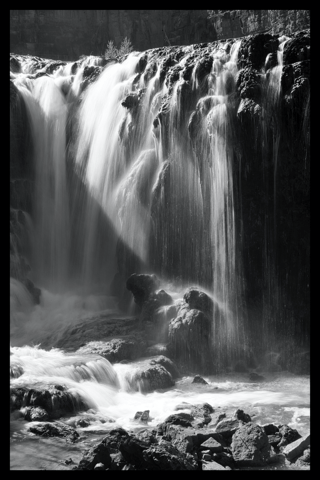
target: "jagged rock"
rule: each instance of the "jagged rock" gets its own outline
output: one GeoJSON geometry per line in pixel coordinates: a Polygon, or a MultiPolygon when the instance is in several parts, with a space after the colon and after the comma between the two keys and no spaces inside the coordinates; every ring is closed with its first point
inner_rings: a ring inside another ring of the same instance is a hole
{"type": "Polygon", "coordinates": [[[77,470],[93,470],[97,464],[103,464],[105,469],[111,467],[111,458],[109,449],[106,445],[102,442],[87,450],[84,454],[78,465],[77,470]]]}
{"type": "Polygon", "coordinates": [[[225,452],[221,452],[217,453],[213,453],[212,456],[213,461],[215,461],[226,469],[234,469],[236,466],[232,454],[225,452]]]}
{"type": "Polygon", "coordinates": [[[190,287],[184,294],[183,298],[188,305],[189,305],[190,309],[197,309],[210,316],[213,311],[213,302],[211,298],[205,293],[194,287],[190,287]]]}
{"type": "Polygon", "coordinates": [[[211,346],[210,342],[211,328],[211,321],[207,315],[201,311],[194,309],[183,311],[179,311],[178,317],[172,320],[169,325],[169,346],[168,344],[169,355],[188,368],[198,369],[202,373],[207,373],[212,369],[211,358],[211,346]]]}
{"type": "Polygon", "coordinates": [[[246,414],[243,410],[239,409],[237,409],[234,414],[234,417],[241,421],[245,423],[251,422],[251,419],[250,415],[246,414]]]}
{"type": "Polygon", "coordinates": [[[309,465],[310,463],[310,445],[308,448],[304,450],[303,455],[298,458],[295,463],[295,465],[299,465],[304,467],[309,465]]]}
{"type": "Polygon", "coordinates": [[[289,444],[284,448],[282,452],[286,457],[288,460],[292,462],[295,458],[299,457],[303,452],[310,444],[310,434],[308,434],[304,436],[289,444]]]}
{"type": "Polygon", "coordinates": [[[10,387],[10,401],[11,411],[21,408],[21,406],[40,407],[44,409],[48,414],[50,419],[56,419],[67,414],[74,413],[77,411],[87,410],[88,408],[83,399],[76,393],[71,393],[63,387],[63,390],[59,390],[52,386],[48,385],[46,389],[40,389],[25,387],[10,387]]]}
{"type": "Polygon", "coordinates": [[[120,452],[116,453],[112,453],[110,454],[111,458],[111,463],[110,470],[122,470],[125,465],[126,465],[126,461],[125,460],[120,452]]]}
{"type": "Polygon", "coordinates": [[[236,431],[242,426],[242,422],[237,419],[232,418],[228,418],[228,419],[221,420],[216,426],[216,427],[215,431],[220,434],[225,438],[227,439],[233,436],[236,431]]]}
{"type": "Polygon", "coordinates": [[[109,431],[102,441],[102,443],[108,447],[110,451],[115,451],[116,453],[119,449],[120,444],[126,439],[129,437],[129,433],[124,429],[120,427],[119,428],[113,429],[109,431]]]}
{"type": "Polygon", "coordinates": [[[270,424],[266,424],[260,425],[264,430],[267,435],[273,435],[278,433],[279,431],[279,427],[277,425],[270,423],[272,424],[268,423],[270,424]]]}
{"type": "Polygon", "coordinates": [[[178,449],[171,445],[165,444],[159,445],[153,445],[147,449],[143,451],[143,457],[145,464],[145,468],[148,470],[198,470],[198,463],[192,455],[185,454],[179,451],[178,449]]]}
{"type": "Polygon", "coordinates": [[[94,468],[94,470],[106,470],[105,465],[102,463],[97,463],[94,468]]]}
{"type": "Polygon", "coordinates": [[[24,370],[22,366],[17,364],[12,364],[14,365],[10,365],[10,378],[19,378],[24,372],[24,370]]]}
{"type": "Polygon", "coordinates": [[[270,456],[271,448],[268,442],[268,438],[263,429],[257,425],[248,422],[247,424],[240,426],[238,430],[234,434],[232,440],[232,446],[231,444],[233,458],[238,466],[260,466],[265,465],[270,456]]]}
{"type": "Polygon", "coordinates": [[[150,365],[162,365],[171,375],[174,380],[180,376],[179,371],[174,362],[167,357],[163,355],[159,355],[154,357],[150,359],[150,365]]]}
{"type": "Polygon", "coordinates": [[[76,353],[98,354],[105,358],[112,363],[118,363],[123,360],[133,360],[139,357],[144,353],[145,343],[142,338],[138,339],[132,336],[127,336],[127,338],[116,338],[106,342],[100,341],[95,341],[89,342],[84,346],[79,348],[76,353]]]}
{"type": "Polygon", "coordinates": [[[279,432],[281,436],[281,440],[278,444],[277,447],[283,449],[280,447],[284,447],[289,444],[301,438],[301,436],[297,431],[296,429],[293,429],[287,425],[284,425],[279,427],[279,432]]]}
{"type": "Polygon", "coordinates": [[[201,444],[200,448],[203,449],[207,449],[211,452],[213,453],[217,453],[222,452],[223,448],[224,445],[223,445],[218,441],[211,437],[203,443],[201,444]]]}
{"type": "Polygon", "coordinates": [[[238,63],[242,68],[248,65],[257,70],[264,66],[266,57],[270,53],[276,52],[278,47],[278,40],[270,34],[266,33],[259,33],[255,35],[250,35],[246,37],[242,40],[241,45],[239,51],[238,59],[238,63]]]}
{"type": "Polygon", "coordinates": [[[283,64],[285,65],[300,61],[310,59],[310,30],[305,30],[296,33],[285,43],[283,53],[283,64]]]}
{"type": "Polygon", "coordinates": [[[27,430],[34,434],[39,435],[43,437],[55,437],[55,436],[67,438],[73,442],[78,439],[79,435],[75,429],[61,422],[52,422],[54,423],[46,422],[34,422],[33,424],[27,427],[27,430]]]}
{"type": "Polygon", "coordinates": [[[26,407],[24,419],[28,421],[46,421],[50,418],[46,410],[40,407],[26,407]]]}
{"type": "Polygon", "coordinates": [[[167,439],[181,451],[187,453],[192,453],[199,450],[201,444],[211,437],[223,444],[224,440],[220,434],[209,428],[205,429],[204,428],[200,428],[182,427],[178,425],[170,424],[163,423],[163,424],[158,425],[158,435],[164,435],[166,439],[167,439]]]}
{"type": "Polygon", "coordinates": [[[149,420],[150,419],[149,414],[150,411],[148,410],[146,410],[142,412],[139,411],[135,413],[134,420],[138,420],[142,422],[147,423],[149,420]]]}

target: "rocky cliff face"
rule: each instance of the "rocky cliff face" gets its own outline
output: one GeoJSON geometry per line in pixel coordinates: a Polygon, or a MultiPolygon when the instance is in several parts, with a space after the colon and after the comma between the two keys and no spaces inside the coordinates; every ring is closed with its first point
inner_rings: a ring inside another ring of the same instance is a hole
{"type": "Polygon", "coordinates": [[[235,38],[268,30],[271,34],[280,33],[291,34],[296,31],[310,27],[310,10],[165,10],[10,10],[10,52],[35,55],[46,58],[59,58],[63,60],[75,60],[81,55],[93,54],[98,55],[103,54],[110,39],[118,46],[125,37],[129,37],[135,49],[141,51],[151,48],[174,45],[183,45],[214,41],[218,39],[235,38]]]}
{"type": "Polygon", "coordinates": [[[81,54],[102,54],[106,48],[108,41],[113,40],[118,46],[124,38],[128,37],[137,51],[162,46],[179,45],[212,41],[216,39],[214,25],[208,20],[207,10],[53,10],[10,10],[10,50],[15,53],[36,55],[47,58],[59,58],[65,60],[77,59],[81,54]]]}

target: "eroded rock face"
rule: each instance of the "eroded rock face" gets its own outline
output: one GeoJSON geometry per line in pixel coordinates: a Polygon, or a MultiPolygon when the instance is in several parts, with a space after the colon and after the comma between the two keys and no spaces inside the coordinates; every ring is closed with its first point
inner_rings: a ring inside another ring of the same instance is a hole
{"type": "Polygon", "coordinates": [[[60,437],[67,438],[72,441],[76,441],[78,439],[79,435],[75,429],[61,422],[53,422],[55,423],[47,422],[43,422],[39,423],[35,422],[27,428],[30,432],[43,437],[53,437],[57,436],[60,437]]]}
{"type": "MultiPolygon", "coordinates": [[[[31,413],[33,412],[33,408],[39,407],[47,413],[50,419],[56,419],[69,414],[82,410],[87,410],[89,407],[79,395],[75,393],[70,393],[68,390],[61,386],[58,388],[52,385],[42,389],[15,386],[10,388],[10,404],[11,412],[22,407],[32,407],[31,413]]],[[[32,413],[27,417],[31,419],[32,413]]]]}
{"type": "Polygon", "coordinates": [[[207,373],[212,369],[211,360],[212,356],[210,340],[211,332],[211,321],[206,314],[201,311],[187,307],[180,309],[177,317],[170,322],[169,327],[169,344],[168,346],[169,354],[181,364],[187,368],[196,369],[202,373],[207,373]]]}
{"type": "Polygon", "coordinates": [[[142,307],[143,303],[149,298],[150,294],[155,292],[160,285],[158,278],[154,275],[140,274],[132,274],[128,279],[126,283],[127,289],[131,291],[134,297],[135,303],[142,307]]]}
{"type": "Polygon", "coordinates": [[[114,339],[107,342],[97,341],[88,342],[86,345],[77,350],[77,353],[81,353],[98,354],[105,358],[112,363],[117,363],[123,360],[133,360],[141,356],[144,351],[145,343],[140,338],[139,342],[136,338],[128,336],[127,338],[114,339]]]}
{"type": "Polygon", "coordinates": [[[232,454],[235,461],[238,466],[260,466],[265,465],[270,456],[271,447],[268,442],[268,438],[263,429],[257,425],[248,422],[246,425],[242,425],[234,434],[232,438],[232,454]]]}

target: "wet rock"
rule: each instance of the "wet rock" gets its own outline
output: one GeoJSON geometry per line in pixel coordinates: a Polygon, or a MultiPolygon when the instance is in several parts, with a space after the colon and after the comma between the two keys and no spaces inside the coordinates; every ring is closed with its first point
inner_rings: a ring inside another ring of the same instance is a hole
{"type": "Polygon", "coordinates": [[[48,384],[47,388],[42,389],[25,387],[11,387],[10,397],[11,411],[22,406],[31,407],[40,407],[48,413],[50,419],[56,419],[68,414],[74,413],[81,410],[87,410],[88,407],[80,396],[76,392],[71,393],[65,389],[61,390],[58,390],[48,384]]]}
{"type": "Polygon", "coordinates": [[[304,436],[287,445],[282,451],[282,452],[286,457],[288,460],[292,462],[295,458],[299,457],[310,444],[310,434],[308,434],[304,436]]]}
{"type": "Polygon", "coordinates": [[[278,433],[279,431],[279,427],[277,425],[270,423],[272,424],[268,423],[270,424],[266,424],[260,425],[264,430],[267,435],[273,435],[278,433]]]}
{"type": "Polygon", "coordinates": [[[236,431],[242,426],[242,422],[237,419],[232,418],[228,418],[228,419],[221,420],[217,425],[215,431],[220,434],[225,438],[228,439],[233,436],[236,431]]]}
{"type": "Polygon", "coordinates": [[[276,52],[278,47],[278,40],[270,34],[266,33],[259,33],[255,35],[250,35],[242,39],[241,45],[239,50],[238,59],[238,63],[242,69],[244,66],[250,66],[255,69],[260,70],[264,66],[266,57],[270,53],[276,52]]]}
{"type": "Polygon", "coordinates": [[[19,60],[15,57],[11,55],[10,56],[10,71],[14,73],[20,73],[21,69],[21,66],[19,60]]]}
{"type": "Polygon", "coordinates": [[[133,293],[135,303],[141,306],[149,298],[150,294],[155,292],[159,287],[160,283],[156,275],[141,274],[137,274],[133,273],[128,279],[126,283],[127,289],[133,293]]]}
{"type": "Polygon", "coordinates": [[[185,292],[183,299],[189,305],[190,309],[195,309],[199,310],[208,315],[212,315],[213,309],[213,302],[211,298],[205,293],[196,288],[192,287],[185,292]]]}
{"type": "Polygon", "coordinates": [[[238,72],[236,81],[236,85],[242,99],[253,99],[257,103],[259,103],[261,99],[261,74],[256,70],[250,67],[246,67],[238,72]]]}
{"type": "Polygon", "coordinates": [[[111,467],[111,458],[109,448],[102,442],[99,444],[94,446],[85,452],[83,456],[78,465],[77,470],[94,470],[96,465],[103,464],[105,469],[111,467]]]}
{"type": "Polygon", "coordinates": [[[170,356],[182,364],[187,368],[197,369],[200,373],[208,373],[212,368],[210,335],[211,337],[211,320],[206,314],[201,311],[194,309],[182,311],[180,309],[178,317],[172,320],[169,325],[169,343],[168,348],[170,356]]]}
{"type": "Polygon", "coordinates": [[[204,428],[200,428],[182,427],[178,425],[170,424],[163,423],[158,426],[158,435],[163,435],[169,441],[174,445],[181,451],[185,453],[193,453],[199,450],[201,444],[207,440],[211,437],[223,444],[224,440],[220,434],[209,428],[205,429],[204,428]]]}
{"type": "Polygon", "coordinates": [[[110,470],[122,470],[123,468],[126,464],[126,462],[124,458],[120,452],[116,453],[112,453],[110,454],[111,458],[111,463],[110,470]]]}
{"type": "Polygon", "coordinates": [[[76,441],[79,437],[79,435],[75,429],[61,422],[34,422],[33,424],[27,427],[27,430],[37,435],[44,437],[56,437],[54,436],[66,438],[72,442],[76,441]]]}
{"type": "Polygon", "coordinates": [[[10,378],[19,378],[24,372],[24,370],[22,366],[18,364],[14,364],[10,365],[10,378]]]}
{"type": "Polygon", "coordinates": [[[102,463],[97,463],[94,468],[94,470],[104,470],[106,469],[104,464],[102,463]]]}
{"type": "Polygon", "coordinates": [[[251,419],[250,415],[246,414],[243,410],[239,409],[237,409],[234,414],[234,417],[241,421],[245,423],[251,422],[251,419]]]}
{"type": "Polygon", "coordinates": [[[217,453],[222,452],[223,448],[223,445],[218,441],[211,437],[203,443],[201,444],[200,448],[203,449],[207,449],[212,453],[217,453]]]}
{"type": "Polygon", "coordinates": [[[177,414],[173,414],[166,418],[164,422],[162,423],[161,428],[166,431],[168,423],[169,424],[176,425],[179,425],[183,427],[191,427],[193,423],[191,423],[194,419],[194,417],[190,414],[181,412],[177,414]]]}
{"type": "Polygon", "coordinates": [[[30,421],[47,421],[49,418],[47,411],[40,407],[26,407],[25,414],[25,420],[30,421]]]}
{"type": "Polygon", "coordinates": [[[192,383],[204,384],[208,384],[209,383],[205,381],[200,375],[196,375],[193,380],[192,383]]]}
{"type": "Polygon", "coordinates": [[[129,437],[129,433],[124,429],[120,427],[119,428],[113,429],[109,431],[102,441],[102,443],[108,447],[110,451],[114,450],[116,453],[119,449],[119,447],[122,442],[129,437]]]}
{"type": "Polygon", "coordinates": [[[190,455],[182,453],[175,447],[171,445],[165,444],[158,445],[154,445],[143,451],[143,456],[145,468],[148,470],[198,470],[198,464],[194,457],[190,455]]]}
{"type": "Polygon", "coordinates": [[[214,461],[210,461],[210,462],[202,464],[202,470],[225,470],[225,468],[221,465],[218,463],[214,461]]]}
{"type": "Polygon", "coordinates": [[[241,426],[234,434],[232,440],[232,446],[231,444],[233,458],[237,465],[238,466],[260,466],[265,465],[270,456],[271,448],[268,442],[268,438],[263,429],[257,425],[250,423],[241,426]]]}
{"type": "Polygon", "coordinates": [[[163,365],[157,364],[154,365],[149,364],[140,367],[138,371],[135,372],[129,381],[130,385],[133,390],[140,391],[144,393],[153,391],[159,389],[163,389],[172,387],[175,383],[171,375],[163,365]]]}
{"type": "Polygon", "coordinates": [[[133,360],[140,357],[144,351],[145,343],[142,339],[138,339],[132,336],[128,336],[125,338],[115,338],[111,340],[106,342],[100,341],[95,341],[89,342],[84,346],[79,348],[76,353],[98,354],[105,358],[112,363],[118,363],[123,360],[133,360]]]}
{"type": "Polygon", "coordinates": [[[136,412],[135,417],[134,415],[134,420],[138,420],[142,422],[147,423],[149,420],[150,419],[149,414],[150,411],[148,410],[146,410],[142,412],[140,411],[136,412]]]}
{"type": "Polygon", "coordinates": [[[293,429],[287,425],[283,425],[279,427],[279,432],[281,436],[281,441],[277,444],[278,448],[284,447],[293,442],[294,442],[300,438],[301,438],[301,436],[296,429],[293,429]]]}
{"type": "Polygon", "coordinates": [[[156,430],[144,429],[146,430],[140,430],[137,434],[136,432],[135,436],[137,439],[142,441],[149,446],[153,444],[157,444],[158,442],[156,435],[156,430]]]}
{"type": "Polygon", "coordinates": [[[285,65],[300,61],[310,59],[310,30],[306,30],[302,31],[293,34],[291,38],[285,43],[283,51],[283,64],[285,65]]]}
{"type": "Polygon", "coordinates": [[[174,362],[167,357],[163,355],[158,355],[160,356],[155,356],[154,358],[150,359],[150,365],[162,365],[171,375],[174,380],[180,376],[179,371],[174,362]]]}

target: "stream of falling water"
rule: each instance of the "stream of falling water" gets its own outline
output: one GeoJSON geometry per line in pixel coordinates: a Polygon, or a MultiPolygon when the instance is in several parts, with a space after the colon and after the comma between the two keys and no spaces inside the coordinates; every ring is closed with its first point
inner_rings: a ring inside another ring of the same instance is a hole
{"type": "MultiPolygon", "coordinates": [[[[151,264],[149,238],[153,227],[152,206],[157,184],[165,168],[169,169],[170,198],[159,198],[170,210],[167,218],[162,219],[161,234],[154,240],[161,263],[159,270],[168,276],[173,264],[181,278],[185,274],[201,286],[201,270],[211,270],[212,280],[211,294],[217,306],[213,315],[218,365],[236,357],[237,349],[244,341],[243,324],[238,304],[241,291],[235,229],[232,143],[232,95],[235,83],[238,42],[233,45],[230,54],[214,51],[211,77],[217,80],[208,83],[209,109],[201,127],[208,152],[201,166],[186,135],[187,124],[180,102],[181,89],[178,81],[170,93],[169,139],[164,138],[164,123],[152,124],[160,110],[162,98],[169,94],[168,86],[159,82],[160,66],[150,81],[142,75],[136,84],[136,69],[140,56],[133,53],[125,62],[108,65],[96,81],[80,96],[80,87],[84,64],[71,81],[71,66],[62,67],[52,75],[31,80],[23,75],[33,69],[27,65],[15,81],[26,105],[34,143],[34,163],[36,175],[33,219],[29,221],[31,278],[42,291],[40,304],[34,306],[28,292],[18,280],[10,279],[11,368],[24,371],[19,377],[11,379],[12,385],[33,385],[64,384],[75,397],[81,397],[91,409],[78,415],[90,419],[90,425],[79,429],[83,435],[83,444],[67,445],[58,439],[40,439],[27,432],[22,410],[11,415],[11,469],[65,468],[61,462],[71,456],[76,460],[87,445],[106,430],[119,426],[129,429],[143,428],[133,418],[137,411],[150,410],[149,428],[156,426],[184,402],[195,404],[207,402],[218,412],[242,408],[258,422],[285,423],[297,429],[301,435],[309,431],[309,378],[282,372],[264,374],[267,381],[259,384],[249,381],[245,374],[229,374],[206,377],[207,385],[192,385],[192,378],[187,376],[178,380],[173,388],[146,394],[132,391],[129,380],[137,367],[136,363],[111,365],[101,357],[40,348],[43,338],[50,336],[56,341],[67,325],[76,324],[87,315],[100,312],[116,315],[115,299],[108,294],[108,288],[116,272],[116,248],[118,238],[137,256],[146,268],[151,264]],[[77,138],[74,142],[74,158],[68,160],[66,130],[73,101],[80,105],[76,114],[77,138]],[[138,87],[144,91],[138,110],[128,112],[121,104],[126,95],[136,92],[138,87]],[[209,207],[204,202],[206,187],[210,185],[209,207]],[[210,247],[209,263],[203,252],[207,241],[210,247]],[[77,187],[73,190],[68,187],[70,181],[77,187]],[[190,259],[189,271],[185,264],[190,259]]],[[[191,88],[198,89],[197,64],[192,75],[191,88]]],[[[274,70],[272,80],[278,87],[279,71],[274,70]]],[[[74,424],[74,418],[64,418],[67,423],[74,424]]],[[[190,51],[187,47],[181,65],[190,51]]]]}

